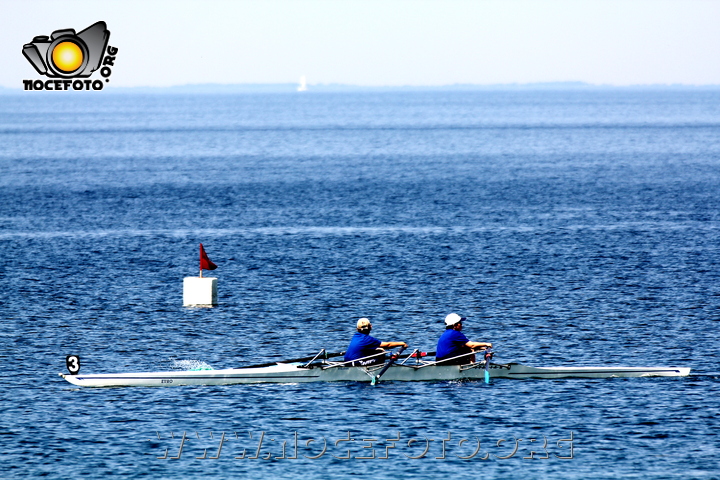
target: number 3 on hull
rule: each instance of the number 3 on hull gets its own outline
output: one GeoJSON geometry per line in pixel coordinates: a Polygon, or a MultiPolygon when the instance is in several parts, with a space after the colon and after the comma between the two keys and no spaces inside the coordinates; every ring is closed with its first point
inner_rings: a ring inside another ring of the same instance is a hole
{"type": "Polygon", "coordinates": [[[80,369],[80,360],[79,356],[75,355],[67,355],[66,358],[66,365],[68,372],[72,375],[77,375],[80,369]]]}

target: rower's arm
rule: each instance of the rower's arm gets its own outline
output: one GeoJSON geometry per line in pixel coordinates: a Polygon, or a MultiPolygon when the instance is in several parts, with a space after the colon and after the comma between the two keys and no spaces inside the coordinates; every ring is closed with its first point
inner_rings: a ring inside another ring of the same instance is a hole
{"type": "Polygon", "coordinates": [[[486,348],[492,348],[492,344],[491,343],[483,342],[468,342],[464,345],[472,349],[485,347],[486,348]]]}
{"type": "Polygon", "coordinates": [[[401,347],[401,346],[406,348],[409,346],[404,342],[382,342],[380,345],[381,348],[386,348],[401,347]]]}

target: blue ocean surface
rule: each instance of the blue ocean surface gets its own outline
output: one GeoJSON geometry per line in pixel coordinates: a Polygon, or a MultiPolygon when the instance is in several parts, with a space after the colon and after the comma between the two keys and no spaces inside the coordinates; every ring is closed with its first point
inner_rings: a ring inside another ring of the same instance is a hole
{"type": "Polygon", "coordinates": [[[675,479],[719,479],[720,466],[720,90],[608,90],[291,93],[148,95],[105,92],[53,94],[33,92],[0,96],[0,356],[3,366],[0,406],[0,474],[1,478],[326,478],[675,479]],[[67,354],[80,355],[83,373],[157,371],[195,362],[226,369],[346,348],[358,317],[371,318],[374,336],[431,352],[451,311],[468,317],[464,332],[473,340],[494,342],[497,361],[542,366],[681,366],[693,369],[689,377],[437,382],[324,383],[146,388],[76,388],[61,378],[67,354]],[[219,304],[215,309],[182,307],[182,278],[198,274],[198,245],[201,241],[217,269],[219,304]]]}

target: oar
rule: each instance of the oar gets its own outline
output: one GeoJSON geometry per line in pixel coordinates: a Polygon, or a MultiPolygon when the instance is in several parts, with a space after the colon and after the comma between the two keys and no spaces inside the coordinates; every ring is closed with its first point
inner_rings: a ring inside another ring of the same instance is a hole
{"type": "Polygon", "coordinates": [[[484,355],[485,362],[484,371],[485,383],[488,384],[490,383],[490,374],[489,370],[490,366],[490,361],[492,358],[493,354],[491,350],[492,349],[486,349],[484,355]]]}
{"type": "Polygon", "coordinates": [[[380,372],[380,373],[372,378],[371,385],[375,385],[380,378],[398,358],[403,351],[406,347],[402,346],[397,353],[393,354],[385,365],[380,372]]]}

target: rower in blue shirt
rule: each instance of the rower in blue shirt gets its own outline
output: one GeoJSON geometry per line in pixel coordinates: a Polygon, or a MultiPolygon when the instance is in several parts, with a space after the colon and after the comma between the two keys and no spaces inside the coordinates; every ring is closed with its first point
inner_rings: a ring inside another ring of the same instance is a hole
{"type": "Polygon", "coordinates": [[[463,321],[467,319],[451,312],[445,319],[446,330],[441,336],[438,342],[436,352],[436,361],[440,362],[444,365],[459,365],[473,363],[475,357],[471,353],[477,348],[491,348],[493,344],[484,342],[472,342],[462,333],[463,321]],[[453,358],[464,354],[468,354],[458,358],[453,358]]]}
{"type": "Polygon", "coordinates": [[[344,357],[345,361],[359,360],[349,365],[354,366],[364,366],[384,363],[385,357],[382,353],[384,352],[383,348],[389,348],[402,346],[407,347],[406,342],[383,342],[369,335],[372,328],[371,322],[366,318],[360,318],[357,323],[357,332],[355,332],[348,347],[344,357]],[[380,354],[371,358],[365,358],[376,354],[380,354]]]}

